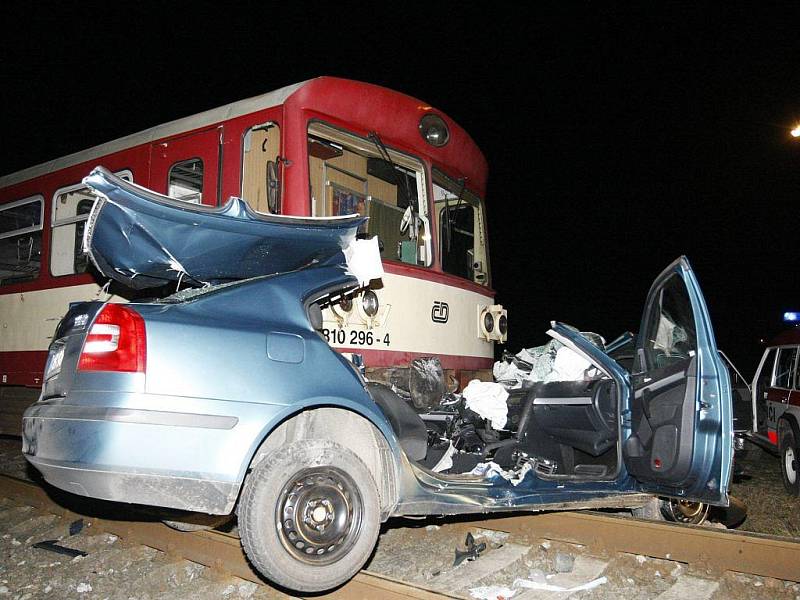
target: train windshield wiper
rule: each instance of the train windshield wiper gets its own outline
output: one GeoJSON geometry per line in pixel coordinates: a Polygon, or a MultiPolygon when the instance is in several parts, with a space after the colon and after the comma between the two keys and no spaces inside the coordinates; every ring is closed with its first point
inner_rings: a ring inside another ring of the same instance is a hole
{"type": "Polygon", "coordinates": [[[377,132],[369,132],[368,139],[374,144],[378,151],[380,158],[388,163],[392,167],[392,171],[396,186],[402,193],[404,199],[407,206],[411,208],[411,224],[416,223],[416,216],[417,208],[412,201],[408,187],[407,179],[404,175],[401,179],[399,172],[400,170],[393,161],[386,147],[377,132]]]}

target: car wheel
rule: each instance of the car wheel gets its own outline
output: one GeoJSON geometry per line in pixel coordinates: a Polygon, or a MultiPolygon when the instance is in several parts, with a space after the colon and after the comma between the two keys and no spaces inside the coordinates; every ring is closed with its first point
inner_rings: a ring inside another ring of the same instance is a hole
{"type": "Polygon", "coordinates": [[[661,510],[666,520],[686,524],[698,525],[703,523],[706,519],[709,511],[709,505],[703,502],[688,501],[669,498],[666,498],[661,500],[661,510]]]}
{"type": "Polygon", "coordinates": [[[780,448],[782,478],[785,489],[791,494],[795,496],[800,495],[800,478],[798,475],[798,468],[800,465],[800,453],[798,452],[797,439],[794,428],[788,424],[783,429],[780,439],[779,450],[780,448]]]}
{"type": "Polygon", "coordinates": [[[659,521],[667,521],[698,525],[704,522],[708,515],[709,505],[705,503],[665,498],[659,498],[653,497],[648,503],[631,511],[633,517],[640,519],[659,521]]]}
{"type": "Polygon", "coordinates": [[[380,509],[376,485],[367,467],[353,452],[331,441],[319,440],[303,440],[288,445],[265,458],[246,478],[238,511],[240,534],[245,552],[258,571],[273,582],[290,589],[302,592],[316,592],[330,589],[345,582],[358,572],[374,549],[380,526],[380,509]]]}

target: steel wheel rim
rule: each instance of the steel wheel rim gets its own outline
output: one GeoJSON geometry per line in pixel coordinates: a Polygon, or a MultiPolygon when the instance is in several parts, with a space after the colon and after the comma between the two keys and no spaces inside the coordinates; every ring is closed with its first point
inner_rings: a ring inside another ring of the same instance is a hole
{"type": "Polygon", "coordinates": [[[363,510],[363,501],[356,485],[350,476],[335,467],[317,467],[303,470],[294,475],[282,488],[276,507],[275,514],[279,537],[285,549],[296,559],[307,564],[321,566],[335,562],[345,555],[353,546],[361,529],[363,510]]]}
{"type": "Polygon", "coordinates": [[[702,502],[697,502],[685,500],[677,500],[671,499],[668,503],[669,510],[672,520],[683,523],[692,524],[700,524],[705,520],[708,509],[708,505],[702,502]]]}
{"type": "Polygon", "coordinates": [[[793,485],[796,482],[797,476],[794,448],[790,447],[786,447],[784,454],[784,463],[786,475],[788,482],[793,485]]]}

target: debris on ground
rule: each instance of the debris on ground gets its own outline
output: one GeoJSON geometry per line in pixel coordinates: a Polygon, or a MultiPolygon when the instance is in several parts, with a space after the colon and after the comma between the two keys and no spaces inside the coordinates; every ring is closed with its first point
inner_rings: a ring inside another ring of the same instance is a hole
{"type": "Polygon", "coordinates": [[[74,558],[80,556],[84,557],[89,555],[86,552],[71,548],[66,547],[56,543],[56,540],[47,540],[38,542],[32,545],[34,548],[46,550],[59,554],[65,555],[74,558]]]}
{"type": "Polygon", "coordinates": [[[603,576],[589,582],[568,588],[560,586],[528,580],[520,579],[515,580],[513,584],[513,588],[521,588],[557,592],[564,592],[573,593],[575,592],[589,590],[604,584],[608,581],[607,577],[603,576]]]}
{"type": "Polygon", "coordinates": [[[504,586],[481,586],[483,587],[472,588],[469,590],[472,597],[479,600],[504,600],[508,598],[512,598],[517,591],[504,586]]]}
{"type": "Polygon", "coordinates": [[[572,571],[574,566],[575,557],[569,554],[562,552],[557,552],[554,561],[554,568],[557,573],[568,573],[572,571]]]}
{"type": "Polygon", "coordinates": [[[453,565],[455,567],[466,561],[476,560],[482,552],[486,550],[487,544],[484,542],[476,543],[474,537],[471,532],[467,532],[463,551],[458,548],[455,549],[455,559],[453,565]]]}

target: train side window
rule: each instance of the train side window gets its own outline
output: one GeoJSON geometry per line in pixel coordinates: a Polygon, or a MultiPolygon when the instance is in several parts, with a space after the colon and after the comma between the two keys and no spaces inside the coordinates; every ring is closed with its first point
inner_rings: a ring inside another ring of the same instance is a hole
{"type": "MultiPolygon", "coordinates": [[[[51,231],[50,272],[53,276],[60,276],[86,272],[88,265],[88,256],[83,253],[82,244],[85,224],[97,196],[87,187],[79,184],[58,189],[54,194],[51,231]]],[[[120,177],[128,181],[132,181],[132,175],[129,170],[115,173],[120,177]]]]}
{"type": "Polygon", "coordinates": [[[36,279],[39,275],[41,263],[41,247],[44,200],[42,196],[36,196],[0,205],[0,285],[8,285],[36,279]]]}
{"type": "Polygon", "coordinates": [[[181,201],[198,204],[202,203],[203,183],[203,161],[199,158],[192,158],[174,163],[169,169],[168,178],[168,196],[181,201]]]}
{"type": "Polygon", "coordinates": [[[272,120],[251,128],[245,132],[243,140],[242,179],[241,196],[249,205],[253,209],[259,212],[276,214],[280,212],[280,198],[282,185],[280,179],[280,126],[272,120]]]}
{"type": "Polygon", "coordinates": [[[775,374],[774,387],[788,389],[792,388],[792,383],[794,379],[794,373],[797,360],[798,348],[780,348],[778,355],[775,374]]]}

